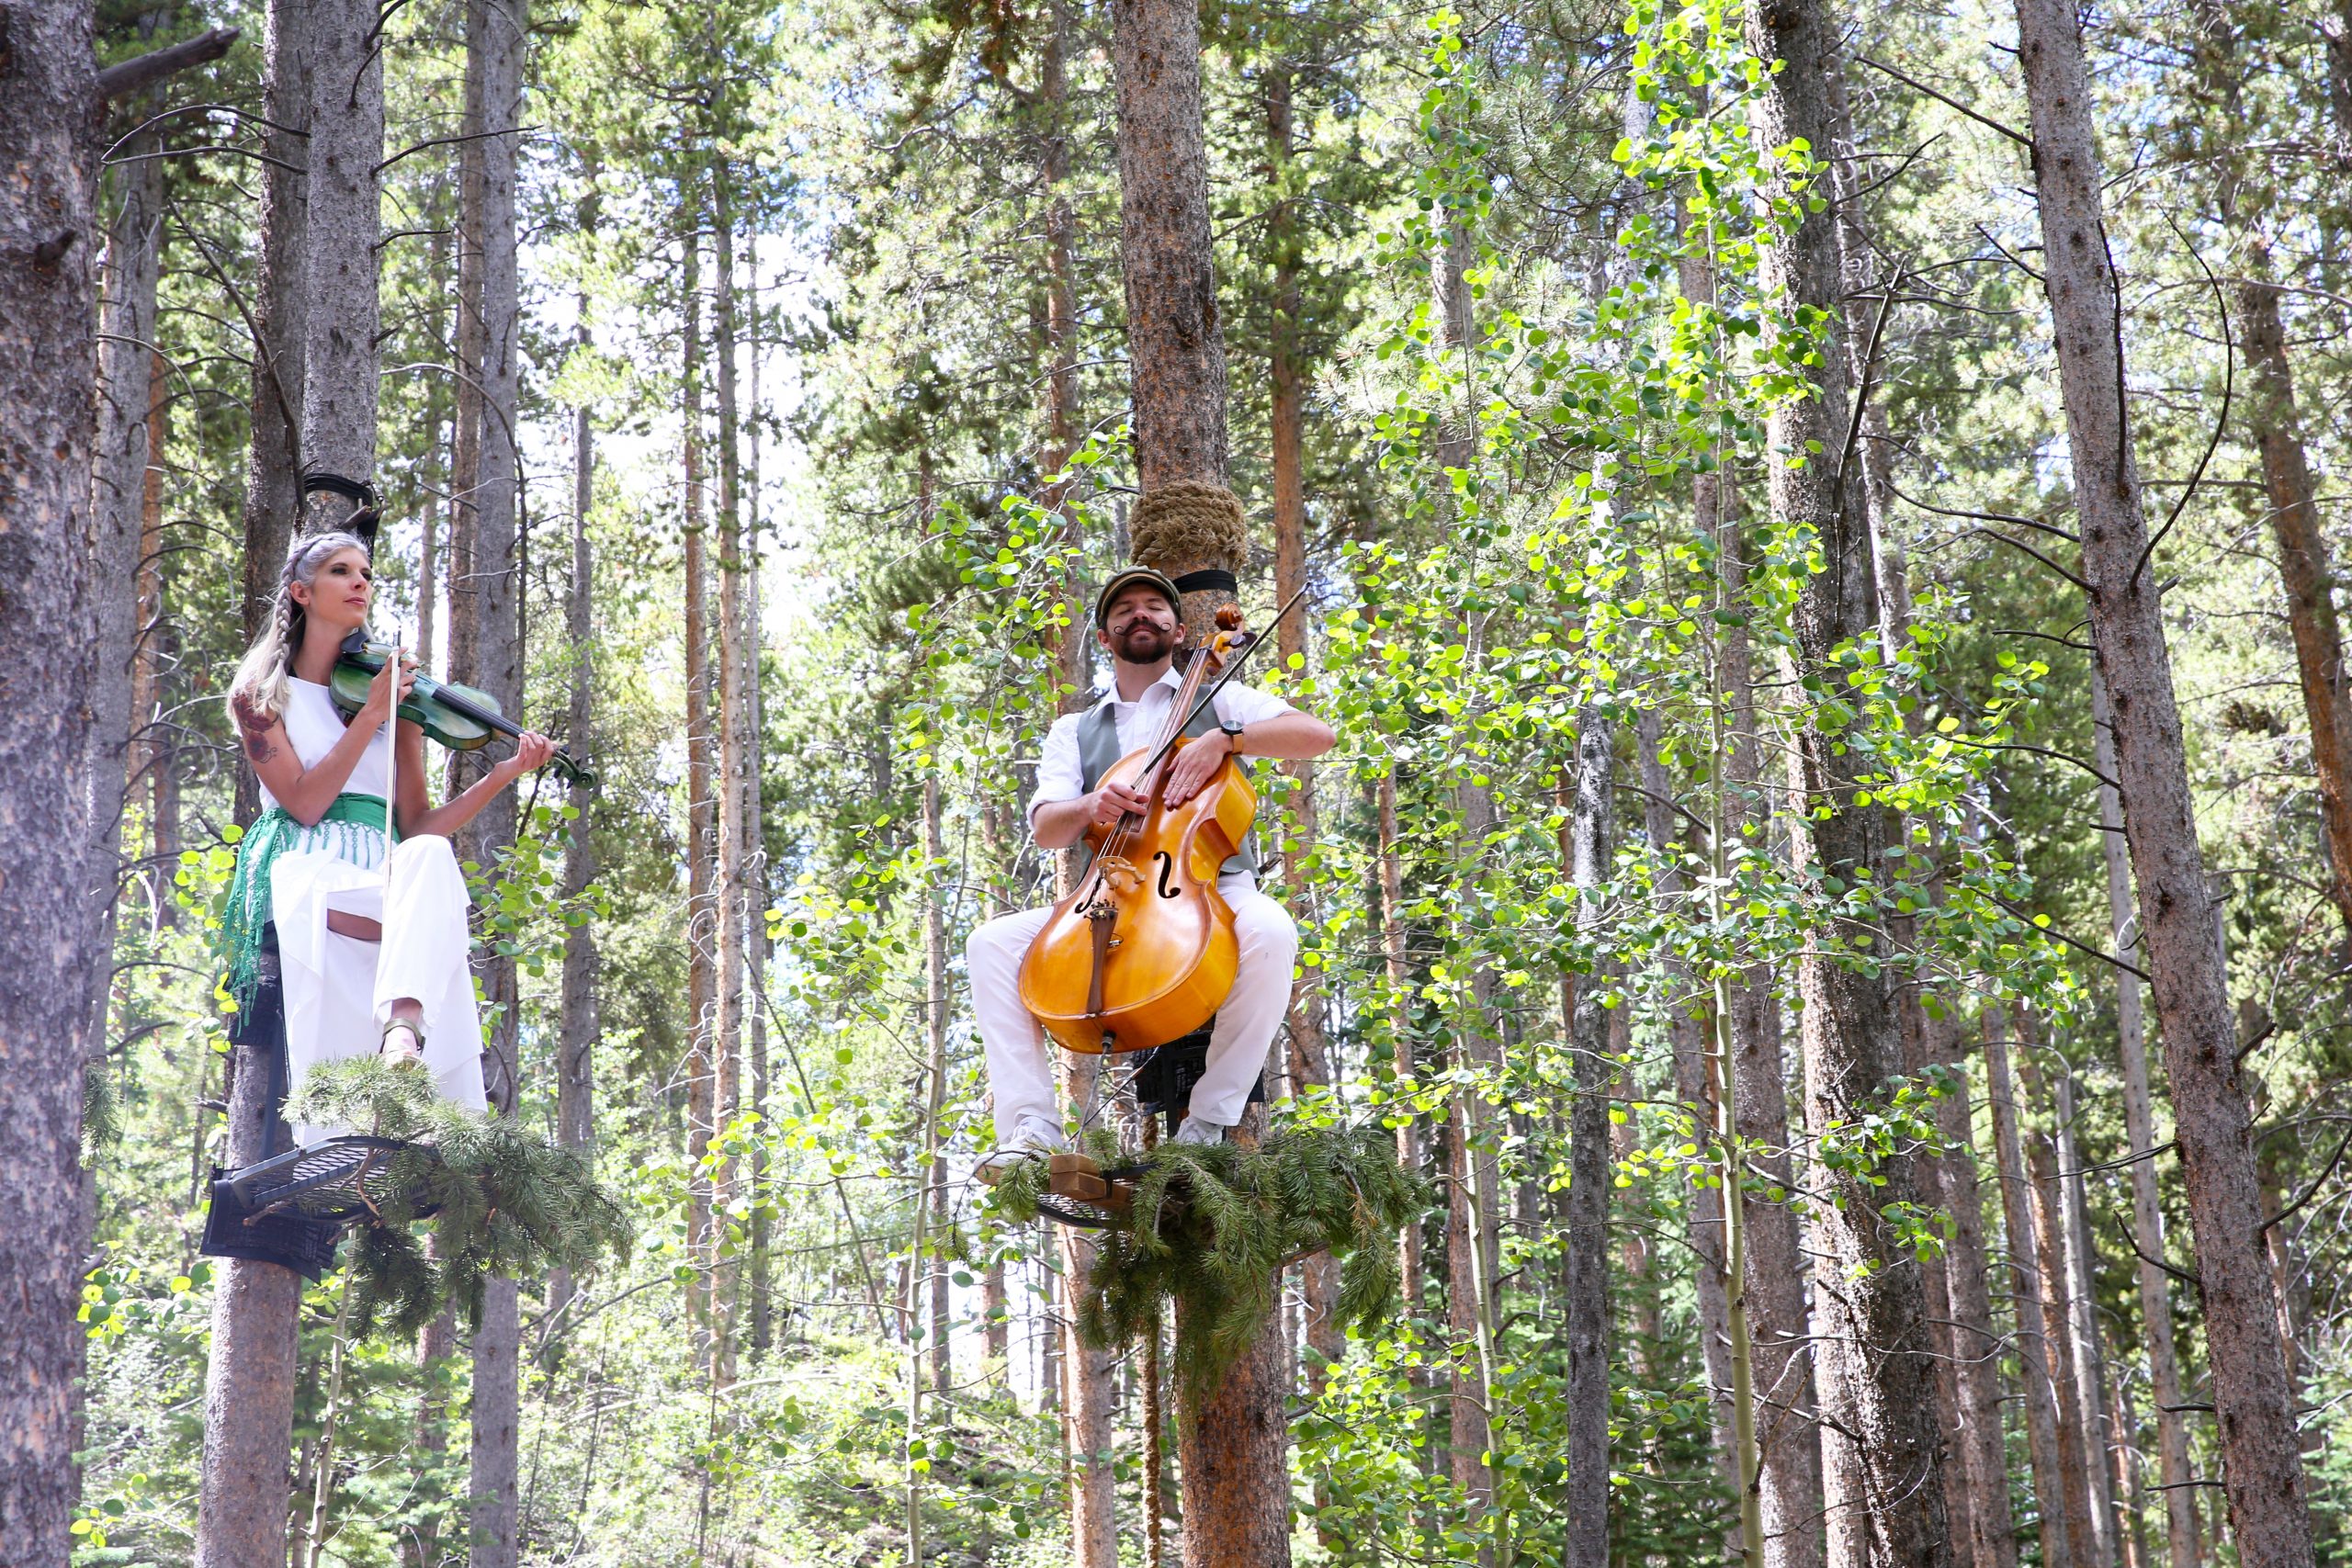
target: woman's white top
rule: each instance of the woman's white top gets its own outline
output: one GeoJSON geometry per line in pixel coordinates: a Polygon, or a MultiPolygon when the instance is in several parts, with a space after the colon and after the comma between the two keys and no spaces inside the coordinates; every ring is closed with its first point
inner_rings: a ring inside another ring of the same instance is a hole
{"type": "MultiPolygon", "coordinates": [[[[272,863],[272,901],[279,944],[291,1082],[298,1090],[311,1066],[375,1052],[394,999],[415,998],[424,1011],[425,1063],[444,1097],[476,1111],[487,1105],[481,1064],[481,1038],[469,958],[469,894],[447,838],[407,839],[388,858],[380,827],[324,820],[302,832],[272,863]],[[330,931],[325,921],[331,910],[380,921],[384,940],[368,942],[330,931]]],[[[326,686],[293,678],[280,719],[297,756],[306,769],[320,763],[346,733],[326,686]]],[[[385,795],[390,775],[390,732],[387,725],[373,737],[341,793],[385,795]]],[[[340,1129],[301,1125],[295,1136],[310,1144],[340,1129]]]]}
{"type": "MultiPolygon", "coordinates": [[[[330,687],[289,676],[288,696],[279,718],[296,755],[306,770],[317,764],[345,738],[347,727],[334,705],[330,687]]],[[[384,796],[390,782],[391,759],[390,726],[378,728],[341,791],[384,796]]],[[[271,807],[281,805],[264,783],[260,790],[263,800],[271,807]]]]}

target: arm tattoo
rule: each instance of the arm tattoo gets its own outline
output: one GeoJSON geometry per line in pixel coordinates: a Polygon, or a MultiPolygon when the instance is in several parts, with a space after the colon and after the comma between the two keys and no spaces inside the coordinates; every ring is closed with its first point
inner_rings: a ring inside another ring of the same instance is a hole
{"type": "Polygon", "coordinates": [[[232,699],[232,707],[248,757],[256,767],[268,763],[277,755],[277,748],[271,739],[271,733],[277,722],[274,716],[262,713],[249,693],[240,693],[232,699]]]}

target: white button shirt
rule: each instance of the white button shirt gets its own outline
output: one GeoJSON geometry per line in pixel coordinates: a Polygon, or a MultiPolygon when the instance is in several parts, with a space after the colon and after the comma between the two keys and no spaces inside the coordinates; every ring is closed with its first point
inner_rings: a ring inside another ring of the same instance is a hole
{"type": "MultiPolygon", "coordinates": [[[[1057,718],[1045,739],[1035,789],[1028,807],[1032,823],[1039,807],[1076,799],[1085,794],[1079,733],[1080,720],[1106,703],[1113,707],[1122,757],[1158,740],[1183,681],[1173,666],[1133,703],[1121,702],[1114,683],[1091,707],[1057,718]]],[[[1212,701],[1218,721],[1251,726],[1295,711],[1286,701],[1235,682],[1223,688],[1212,701]]]]}

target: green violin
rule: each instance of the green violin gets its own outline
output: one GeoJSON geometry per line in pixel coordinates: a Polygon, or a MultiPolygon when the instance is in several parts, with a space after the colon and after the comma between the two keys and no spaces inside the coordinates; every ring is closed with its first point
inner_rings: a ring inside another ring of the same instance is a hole
{"type": "MultiPolygon", "coordinates": [[[[496,698],[480,690],[418,675],[399,707],[400,717],[421,726],[425,735],[451,750],[477,750],[499,735],[513,740],[522,733],[519,726],[503,716],[496,698]]],[[[393,653],[391,646],[367,641],[363,632],[356,630],[343,642],[330,682],[334,703],[347,720],[366,705],[370,685],[393,653]]],[[[566,748],[557,747],[550,763],[567,782],[587,789],[595,787],[594,773],[571,757],[566,748]]]]}

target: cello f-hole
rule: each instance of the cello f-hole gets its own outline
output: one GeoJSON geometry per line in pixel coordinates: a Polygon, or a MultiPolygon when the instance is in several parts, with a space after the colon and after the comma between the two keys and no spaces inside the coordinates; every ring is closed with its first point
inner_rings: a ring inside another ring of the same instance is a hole
{"type": "Polygon", "coordinates": [[[1182,890],[1170,887],[1170,878],[1173,871],[1173,860],[1170,852],[1163,850],[1155,853],[1154,859],[1159,863],[1157,891],[1161,898],[1175,899],[1182,897],[1182,890]]]}

